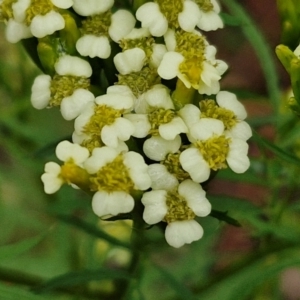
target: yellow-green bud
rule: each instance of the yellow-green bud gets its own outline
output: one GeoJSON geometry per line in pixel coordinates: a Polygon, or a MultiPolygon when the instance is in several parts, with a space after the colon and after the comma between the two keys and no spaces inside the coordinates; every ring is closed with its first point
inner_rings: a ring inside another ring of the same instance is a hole
{"type": "Polygon", "coordinates": [[[300,60],[297,58],[296,58],[291,61],[291,70],[290,74],[291,78],[291,83],[294,95],[297,102],[300,103],[300,60]]]}
{"type": "Polygon", "coordinates": [[[278,45],[275,51],[278,58],[281,62],[285,68],[288,73],[290,74],[291,70],[291,62],[293,59],[297,59],[297,57],[287,46],[283,45],[278,45]]]}

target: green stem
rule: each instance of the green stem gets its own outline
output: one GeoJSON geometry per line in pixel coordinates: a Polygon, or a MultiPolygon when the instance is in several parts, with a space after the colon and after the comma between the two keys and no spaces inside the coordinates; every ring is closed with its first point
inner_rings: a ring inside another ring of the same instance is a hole
{"type": "Polygon", "coordinates": [[[178,110],[185,106],[185,105],[193,102],[193,98],[196,91],[194,88],[187,88],[183,82],[179,79],[178,79],[176,84],[176,88],[172,95],[172,98],[175,108],[178,110]]]}

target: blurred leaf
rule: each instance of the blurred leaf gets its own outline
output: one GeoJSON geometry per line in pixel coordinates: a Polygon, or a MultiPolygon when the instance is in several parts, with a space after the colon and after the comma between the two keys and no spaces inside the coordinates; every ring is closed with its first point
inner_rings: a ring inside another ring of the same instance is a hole
{"type": "Polygon", "coordinates": [[[85,232],[98,238],[104,239],[108,242],[117,246],[125,248],[130,249],[130,245],[117,239],[101,230],[99,228],[92,224],[86,222],[76,217],[72,216],[61,215],[57,215],[57,218],[64,222],[69,224],[85,232]]]}
{"type": "Polygon", "coordinates": [[[225,300],[240,299],[238,300],[246,299],[255,288],[260,284],[273,277],[281,271],[289,267],[299,265],[300,263],[300,252],[298,244],[297,246],[291,246],[287,248],[279,250],[270,250],[266,252],[255,255],[245,262],[230,269],[226,269],[220,276],[216,276],[212,281],[197,289],[197,299],[214,300],[218,300],[220,299],[225,300]]]}
{"type": "Polygon", "coordinates": [[[280,158],[288,162],[293,164],[300,165],[300,159],[295,156],[291,154],[286,152],[282,149],[262,137],[254,131],[253,132],[253,139],[259,144],[263,146],[271,151],[275,154],[280,158]]]}
{"type": "Polygon", "coordinates": [[[68,273],[54,278],[39,286],[33,289],[34,292],[39,293],[46,293],[63,287],[74,286],[81,284],[87,283],[91,281],[104,280],[114,280],[116,279],[129,280],[132,278],[128,272],[121,270],[115,270],[102,268],[97,270],[86,270],[75,272],[68,273]]]}
{"type": "Polygon", "coordinates": [[[153,264],[153,266],[161,275],[166,283],[172,288],[173,288],[176,293],[177,297],[184,300],[188,299],[191,300],[196,300],[196,298],[190,290],[180,282],[171,274],[164,269],[159,266],[155,264],[153,264]]]}
{"type": "Polygon", "coordinates": [[[279,82],[278,73],[275,64],[275,56],[273,51],[268,44],[268,43],[262,33],[256,25],[243,7],[237,1],[231,0],[221,0],[225,5],[233,16],[239,20],[240,24],[242,24],[241,28],[244,34],[249,41],[253,48],[256,54],[259,61],[264,74],[267,86],[269,98],[274,108],[275,112],[278,112],[281,96],[281,91],[279,86],[279,82]]]}
{"type": "Polygon", "coordinates": [[[222,19],[225,25],[232,26],[240,26],[241,24],[241,23],[240,19],[229,14],[222,12],[221,11],[220,16],[222,19]]]}
{"type": "Polygon", "coordinates": [[[20,288],[13,285],[4,284],[0,283],[0,291],[1,299],[6,300],[14,300],[18,299],[23,300],[45,300],[49,299],[50,300],[52,299],[53,300],[53,298],[49,298],[44,296],[40,296],[33,294],[33,293],[20,288]]]}
{"type": "Polygon", "coordinates": [[[0,249],[0,260],[9,259],[13,258],[23,253],[28,251],[34,247],[41,242],[42,238],[43,240],[46,234],[44,233],[35,237],[24,240],[23,241],[8,245],[1,246],[0,249]]]}

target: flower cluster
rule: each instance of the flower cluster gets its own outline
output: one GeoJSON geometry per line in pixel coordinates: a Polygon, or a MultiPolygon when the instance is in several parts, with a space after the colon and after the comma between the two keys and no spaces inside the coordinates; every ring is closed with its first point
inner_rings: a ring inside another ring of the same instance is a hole
{"type": "Polygon", "coordinates": [[[247,140],[252,136],[250,127],[245,121],[246,111],[233,93],[220,90],[220,78],[228,68],[226,63],[216,58],[216,48],[209,44],[202,32],[223,28],[223,22],[219,15],[220,7],[216,0],[157,0],[141,5],[136,12],[136,17],[128,10],[114,6],[114,0],[99,1],[95,0],[0,0],[0,12],[3,20],[7,23],[6,34],[8,40],[12,42],[33,36],[38,38],[38,55],[46,74],[37,76],[32,87],[31,103],[37,109],[59,107],[63,118],[74,121],[73,141],[63,141],[56,147],[56,154],[62,165],[52,162],[47,163],[42,179],[46,193],[55,193],[64,184],[69,184],[74,188],[79,188],[92,194],[92,210],[99,216],[135,213],[135,205],[138,200],[144,205],[143,219],[147,224],[166,223],[165,238],[170,245],[177,248],[201,238],[204,230],[198,222],[198,217],[205,217],[211,213],[211,205],[201,185],[211,178],[211,173],[230,167],[235,173],[244,173],[249,167],[247,140]],[[136,18],[141,26],[136,28],[136,18]]]}

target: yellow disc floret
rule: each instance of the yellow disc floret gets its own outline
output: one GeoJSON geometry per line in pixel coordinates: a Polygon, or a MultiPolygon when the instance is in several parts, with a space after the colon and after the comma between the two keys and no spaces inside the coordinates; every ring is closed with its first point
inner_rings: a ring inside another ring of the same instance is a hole
{"type": "Polygon", "coordinates": [[[55,75],[52,80],[50,88],[51,92],[51,99],[49,103],[50,108],[51,107],[60,105],[63,98],[67,97],[72,95],[76,89],[88,89],[90,85],[90,81],[88,78],[75,76],[67,76],[55,75]]]}
{"type": "Polygon", "coordinates": [[[91,183],[91,191],[104,191],[108,192],[123,191],[129,193],[133,191],[134,187],[134,183],[130,177],[129,172],[127,168],[123,162],[123,157],[120,153],[113,161],[108,163],[97,172],[96,174],[92,175],[90,179],[91,183]]]}
{"type": "Polygon", "coordinates": [[[13,14],[12,5],[18,1],[16,0],[4,0],[0,5],[0,21],[7,21],[12,18],[13,18],[13,14]]]}
{"type": "Polygon", "coordinates": [[[156,0],[155,2],[159,5],[160,9],[160,10],[164,16],[165,16],[168,21],[169,25],[169,27],[177,28],[179,27],[178,18],[179,12],[180,14],[183,10],[183,1],[181,0],[156,0]]]}
{"type": "Polygon", "coordinates": [[[87,19],[82,21],[82,27],[81,29],[82,33],[87,35],[89,34],[97,36],[109,36],[108,31],[111,24],[111,11],[106,11],[108,12],[87,17],[87,19]]]}
{"type": "Polygon", "coordinates": [[[214,136],[204,141],[198,141],[194,143],[196,147],[200,152],[205,160],[208,164],[211,169],[217,171],[215,170],[227,168],[226,160],[229,150],[230,138],[228,138],[223,135],[220,136],[214,136]]]}
{"type": "Polygon", "coordinates": [[[148,114],[148,119],[151,125],[151,128],[149,132],[152,135],[157,135],[159,134],[158,130],[160,125],[165,124],[166,124],[172,121],[175,116],[175,112],[174,111],[169,109],[167,110],[163,108],[159,108],[154,110],[148,114]]]}
{"type": "Polygon", "coordinates": [[[58,10],[53,4],[50,0],[31,0],[31,3],[29,7],[27,8],[26,13],[26,24],[29,26],[31,23],[33,18],[38,15],[45,15],[51,11],[54,10],[58,10]]]}
{"type": "Polygon", "coordinates": [[[176,192],[168,192],[166,202],[167,208],[168,206],[168,211],[164,219],[167,223],[170,223],[175,221],[179,221],[190,220],[195,218],[195,214],[187,204],[186,200],[176,192]]]}
{"type": "Polygon", "coordinates": [[[194,0],[194,1],[199,7],[202,11],[207,12],[213,11],[214,6],[213,5],[210,0],[194,0]]]}
{"type": "Polygon", "coordinates": [[[179,182],[181,182],[185,180],[190,178],[190,176],[182,167],[180,163],[179,158],[181,153],[179,152],[177,153],[169,153],[166,157],[161,163],[166,167],[169,172],[177,178],[179,182]]]}
{"type": "Polygon", "coordinates": [[[206,99],[208,100],[204,100],[200,101],[201,118],[212,118],[217,119],[223,122],[226,130],[229,130],[237,124],[237,118],[235,114],[231,111],[225,108],[219,107],[214,100],[210,99],[206,99]]]}

